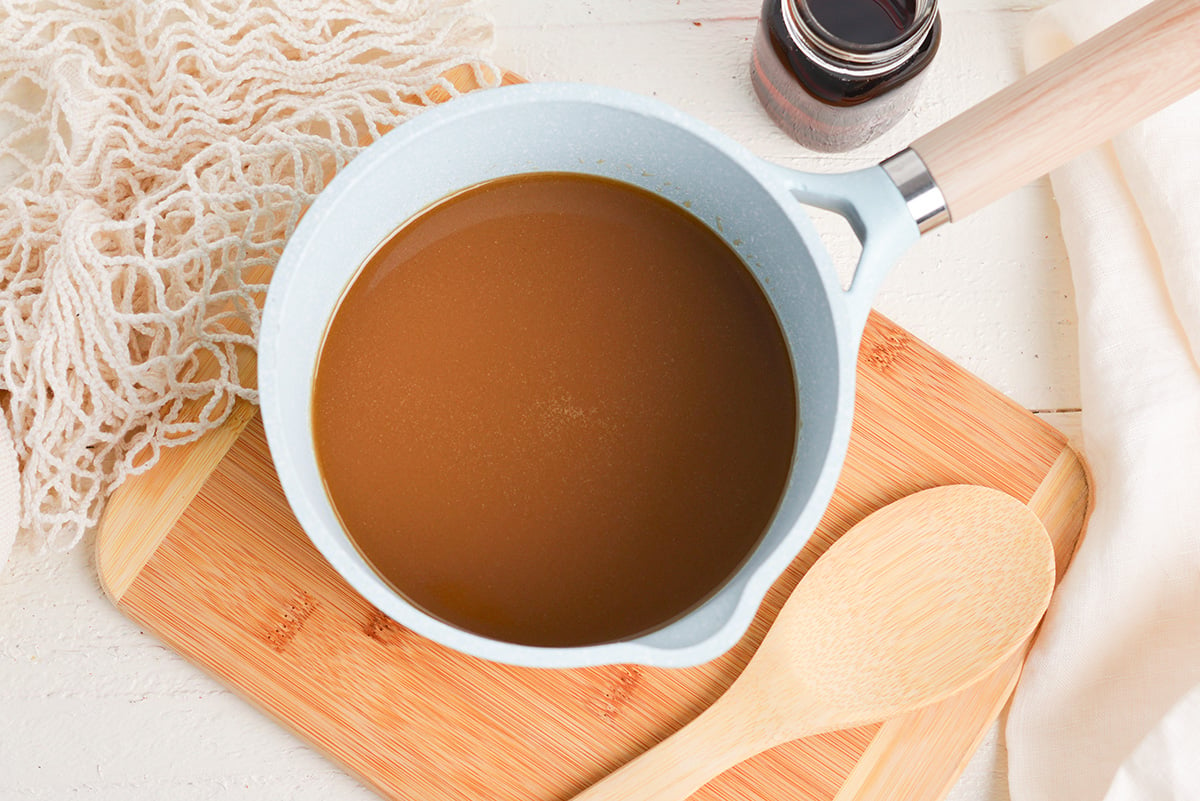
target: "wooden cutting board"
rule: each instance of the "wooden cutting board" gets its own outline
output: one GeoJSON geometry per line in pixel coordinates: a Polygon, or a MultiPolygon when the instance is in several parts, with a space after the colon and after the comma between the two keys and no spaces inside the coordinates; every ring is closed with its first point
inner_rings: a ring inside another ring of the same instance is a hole
{"type": "MultiPolygon", "coordinates": [[[[631,665],[568,670],[522,669],[491,663],[449,651],[394,623],[356,594],[312,547],[291,514],[277,480],[255,406],[239,401],[222,427],[195,443],[166,450],[156,467],[126,483],[111,499],[97,538],[97,566],[106,592],[126,615],[358,775],[387,798],[417,801],[548,801],[568,798],[691,720],[727,687],[746,663],[786,596],[821,552],[864,515],[913,491],[950,483],[977,483],[1001,489],[1032,505],[1055,541],[1060,577],[1080,537],[1089,500],[1085,469],[1062,435],[879,315],[871,316],[858,362],[857,410],[848,456],[834,499],[811,542],[770,592],[749,632],[731,652],[709,664],[687,669],[654,669],[631,665]]],[[[980,684],[951,699],[903,718],[802,740],[763,754],[716,779],[695,796],[700,799],[939,799],[944,797],[1011,693],[1024,658],[1022,653],[980,684]]],[[[247,359],[241,370],[251,383],[255,364],[247,359]]]]}

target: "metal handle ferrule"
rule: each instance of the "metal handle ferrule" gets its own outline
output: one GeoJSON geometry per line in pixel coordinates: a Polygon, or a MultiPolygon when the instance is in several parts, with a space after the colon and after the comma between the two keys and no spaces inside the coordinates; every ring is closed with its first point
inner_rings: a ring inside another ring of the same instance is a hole
{"type": "Polygon", "coordinates": [[[884,160],[880,165],[899,190],[909,211],[922,234],[950,220],[949,212],[944,196],[920,156],[909,147],[884,160]]]}

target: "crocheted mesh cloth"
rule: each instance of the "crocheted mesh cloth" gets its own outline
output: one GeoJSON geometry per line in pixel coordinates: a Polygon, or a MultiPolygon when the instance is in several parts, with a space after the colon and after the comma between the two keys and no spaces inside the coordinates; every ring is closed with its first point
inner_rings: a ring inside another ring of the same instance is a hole
{"type": "Polygon", "coordinates": [[[39,548],[71,547],[97,522],[107,495],[123,479],[154,464],[164,445],[192,440],[223,421],[236,397],[256,401],[251,363],[266,281],[301,213],[334,173],[377,136],[431,103],[430,91],[456,92],[443,73],[466,64],[481,84],[495,84],[497,71],[482,59],[492,31],[474,0],[96,0],[0,1],[0,409],[12,431],[21,469],[21,528],[39,548]]]}

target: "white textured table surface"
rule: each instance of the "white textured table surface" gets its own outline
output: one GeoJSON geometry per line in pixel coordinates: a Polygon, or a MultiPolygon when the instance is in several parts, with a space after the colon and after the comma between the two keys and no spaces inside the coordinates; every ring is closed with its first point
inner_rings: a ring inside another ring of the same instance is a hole
{"type": "MultiPolygon", "coordinates": [[[[375,798],[368,789],[124,619],[100,592],[88,543],[64,556],[36,557],[19,546],[0,582],[0,801],[84,797],[98,801],[154,799],[320,799],[326,801],[375,798]]],[[[795,168],[827,172],[872,164],[1021,74],[1021,37],[1030,16],[1045,0],[943,0],[944,37],[914,113],[882,139],[852,154],[822,157],[805,151],[775,129],[754,99],[747,67],[760,0],[490,0],[496,22],[496,61],[534,80],[588,81],[651,94],[715,126],[766,158],[795,168]]],[[[930,233],[899,261],[876,299],[878,309],[1025,406],[1073,434],[1079,405],[1075,324],[1070,276],[1049,184],[1044,178],[966,220],[930,233]]],[[[957,801],[1006,800],[1004,753],[997,726],[951,795],[957,801]]],[[[817,224],[836,257],[850,252],[851,234],[823,217],[817,224]]]]}

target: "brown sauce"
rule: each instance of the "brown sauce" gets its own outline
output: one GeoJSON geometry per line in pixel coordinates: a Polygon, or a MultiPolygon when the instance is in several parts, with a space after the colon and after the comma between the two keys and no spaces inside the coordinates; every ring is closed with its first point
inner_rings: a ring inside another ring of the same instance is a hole
{"type": "Polygon", "coordinates": [[[573,646],[629,638],[659,627],[695,607],[732,576],[761,538],[782,496],[797,431],[796,395],[787,348],[767,299],[734,251],[690,214],[650,193],[615,181],[566,173],[541,173],[488,182],[435,205],[407,223],[370,258],[343,297],[321,348],[312,412],[318,459],[330,498],[358,550],[393,588],[433,617],[484,636],[538,646],[573,646]]]}
{"type": "Polygon", "coordinates": [[[918,10],[917,0],[808,0],[807,6],[814,19],[832,35],[854,45],[873,47],[883,46],[898,39],[916,21],[918,10]]]}

